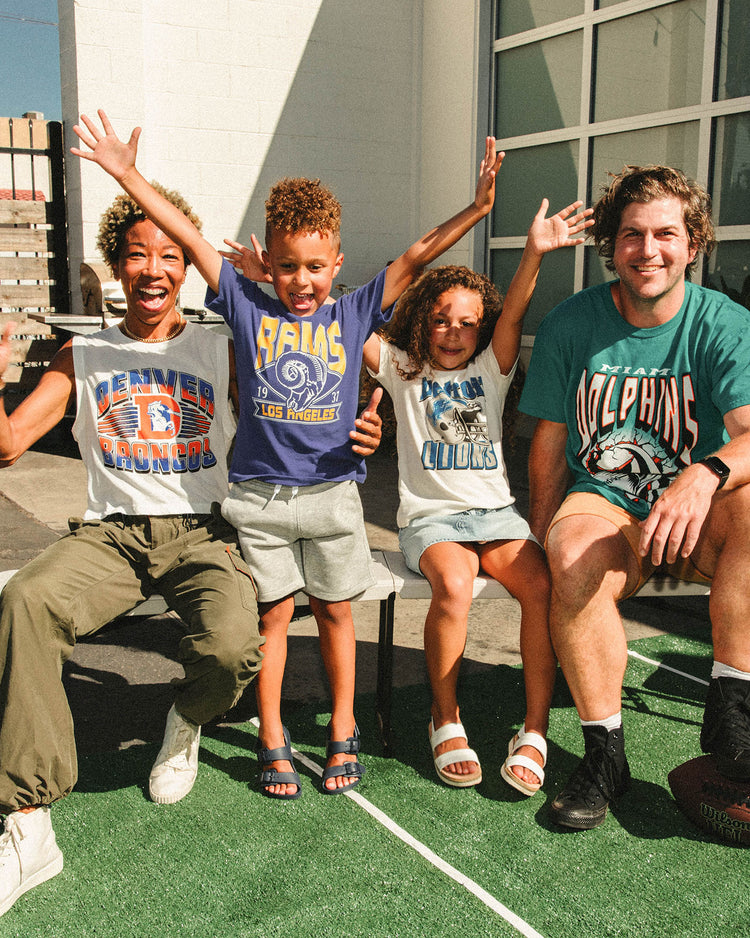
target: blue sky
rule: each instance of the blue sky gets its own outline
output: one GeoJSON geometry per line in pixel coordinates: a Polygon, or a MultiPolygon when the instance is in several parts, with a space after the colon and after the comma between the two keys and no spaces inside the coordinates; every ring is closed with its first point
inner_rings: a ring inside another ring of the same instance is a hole
{"type": "Polygon", "coordinates": [[[57,1],[53,0],[0,0],[0,117],[20,117],[25,111],[42,111],[46,119],[61,120],[57,1]]]}

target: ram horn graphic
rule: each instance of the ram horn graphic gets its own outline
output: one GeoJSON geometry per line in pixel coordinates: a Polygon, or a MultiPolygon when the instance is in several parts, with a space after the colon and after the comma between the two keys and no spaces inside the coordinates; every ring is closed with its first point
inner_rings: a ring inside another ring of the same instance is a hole
{"type": "Polygon", "coordinates": [[[300,352],[285,352],[278,360],[276,364],[276,377],[279,385],[287,391],[287,402],[289,409],[295,412],[302,411],[313,403],[325,387],[327,372],[327,366],[320,358],[300,352]]]}

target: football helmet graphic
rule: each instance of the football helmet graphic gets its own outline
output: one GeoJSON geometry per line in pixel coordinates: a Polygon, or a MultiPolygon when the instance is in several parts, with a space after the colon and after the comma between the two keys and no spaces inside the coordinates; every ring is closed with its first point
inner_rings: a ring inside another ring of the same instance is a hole
{"type": "Polygon", "coordinates": [[[460,399],[452,399],[446,393],[442,392],[429,400],[426,407],[426,414],[432,439],[453,444],[469,442],[485,445],[489,444],[486,418],[478,401],[470,402],[460,399]]]}

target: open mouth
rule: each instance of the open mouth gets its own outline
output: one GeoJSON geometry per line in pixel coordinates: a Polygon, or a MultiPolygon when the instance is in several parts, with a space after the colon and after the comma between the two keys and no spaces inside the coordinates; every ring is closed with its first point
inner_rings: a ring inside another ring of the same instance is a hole
{"type": "Polygon", "coordinates": [[[293,309],[300,311],[306,311],[312,308],[314,302],[314,298],[312,294],[302,294],[290,293],[290,299],[293,309]]]}
{"type": "Polygon", "coordinates": [[[144,308],[153,311],[160,309],[164,302],[168,294],[167,290],[163,288],[151,287],[144,287],[137,290],[137,294],[139,302],[144,308]]]}

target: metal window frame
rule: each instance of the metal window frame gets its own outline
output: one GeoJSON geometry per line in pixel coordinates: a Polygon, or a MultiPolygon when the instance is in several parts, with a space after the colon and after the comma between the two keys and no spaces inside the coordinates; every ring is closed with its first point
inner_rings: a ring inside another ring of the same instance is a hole
{"type": "MultiPolygon", "coordinates": [[[[581,64],[581,97],[578,125],[502,139],[499,146],[507,152],[518,149],[569,141],[578,142],[578,163],[577,198],[585,202],[591,198],[592,143],[598,137],[689,122],[698,122],[698,150],[697,177],[712,194],[714,187],[714,131],[716,118],[750,112],[750,96],[718,101],[714,100],[716,70],[719,48],[722,0],[706,0],[706,17],[704,31],[704,49],[700,104],[599,122],[591,120],[595,73],[595,28],[603,23],[621,20],[635,14],[674,5],[682,0],[630,0],[599,10],[595,9],[595,0],[586,0],[585,12],[561,21],[493,41],[489,88],[489,125],[494,128],[496,117],[496,65],[499,53],[573,32],[583,31],[583,52],[581,64]]],[[[493,251],[523,247],[524,236],[492,237],[489,220],[484,269],[491,269],[490,262],[493,251]]],[[[750,240],[750,224],[716,227],[718,240],[750,240]]],[[[583,288],[585,252],[582,246],[576,249],[573,289],[577,291],[583,288]]],[[[495,0],[492,5],[492,37],[496,34],[498,5],[504,0],[495,0]]],[[[707,273],[701,260],[695,278],[701,283],[707,273]]]]}

